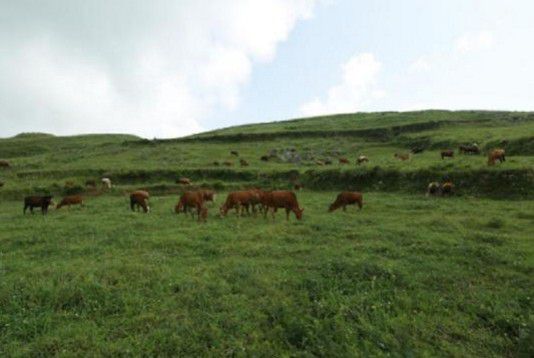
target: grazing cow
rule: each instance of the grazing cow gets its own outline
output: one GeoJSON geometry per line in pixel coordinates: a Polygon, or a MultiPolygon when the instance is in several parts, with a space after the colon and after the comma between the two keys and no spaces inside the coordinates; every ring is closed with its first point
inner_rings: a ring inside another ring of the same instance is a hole
{"type": "Polygon", "coordinates": [[[130,195],[130,206],[132,211],[135,211],[135,209],[139,210],[139,206],[143,209],[144,213],[148,213],[150,210],[150,208],[148,204],[149,197],[149,193],[146,191],[140,190],[139,190],[132,192],[130,195]]]}
{"type": "Polygon", "coordinates": [[[501,163],[505,161],[506,161],[505,156],[505,150],[503,149],[493,149],[488,155],[488,165],[494,165],[497,160],[501,163]]]}
{"type": "Polygon", "coordinates": [[[249,190],[230,192],[227,196],[226,200],[220,208],[220,212],[221,216],[226,216],[229,210],[234,209],[236,210],[236,215],[243,214],[244,210],[249,211],[249,207],[252,206],[252,212],[256,214],[255,205],[261,204],[261,194],[259,190],[253,189],[254,190],[249,190]]]}
{"type": "Polygon", "coordinates": [[[6,160],[0,160],[0,168],[8,168],[10,167],[10,163],[6,160]]]}
{"type": "Polygon", "coordinates": [[[295,183],[294,186],[294,190],[301,191],[299,190],[303,189],[303,185],[300,183],[295,183]]]}
{"type": "Polygon", "coordinates": [[[68,206],[69,210],[71,205],[79,205],[83,207],[84,203],[83,198],[79,195],[70,195],[72,196],[67,196],[62,199],[60,203],[57,204],[56,209],[59,209],[64,206],[68,206]]]}
{"type": "Polygon", "coordinates": [[[113,188],[112,187],[111,179],[106,177],[105,177],[101,179],[102,186],[105,188],[109,189],[113,188]]]}
{"type": "Polygon", "coordinates": [[[350,163],[348,159],[343,157],[341,158],[339,158],[339,164],[348,164],[350,163]]]}
{"type": "Polygon", "coordinates": [[[357,159],[357,164],[360,165],[363,163],[369,162],[369,161],[368,157],[364,155],[360,155],[357,159]]]}
{"type": "Polygon", "coordinates": [[[269,161],[269,157],[268,155],[264,155],[260,157],[261,162],[262,161],[266,161],[265,162],[269,161]]]}
{"type": "Polygon", "coordinates": [[[298,203],[297,198],[295,193],[290,191],[273,191],[269,192],[261,192],[261,203],[265,206],[264,217],[266,217],[269,209],[271,209],[272,213],[272,217],[274,220],[274,215],[278,208],[285,208],[286,212],[286,220],[289,220],[289,215],[291,211],[295,214],[297,220],[301,220],[304,209],[300,208],[298,203]]]}
{"type": "Polygon", "coordinates": [[[185,185],[191,185],[191,181],[190,179],[185,177],[183,177],[179,178],[176,182],[176,184],[185,185]]]}
{"type": "Polygon", "coordinates": [[[33,209],[36,207],[42,208],[41,209],[43,215],[47,213],[49,206],[52,205],[52,196],[48,195],[46,196],[31,196],[25,197],[24,202],[24,206],[23,213],[25,214],[27,209],[29,208],[31,213],[34,214],[33,209]]]}
{"type": "Polygon", "coordinates": [[[225,161],[224,160],[223,165],[230,167],[233,166],[233,162],[231,161],[227,161],[229,160],[225,161]]]}
{"type": "Polygon", "coordinates": [[[454,151],[451,149],[445,149],[447,150],[442,150],[440,154],[441,154],[441,158],[442,160],[446,157],[454,158],[454,151]]]}
{"type": "Polygon", "coordinates": [[[214,161],[212,164],[215,166],[220,166],[220,162],[218,161],[214,161]]]}
{"type": "Polygon", "coordinates": [[[480,154],[480,149],[476,143],[472,143],[474,144],[462,145],[460,145],[459,148],[459,153],[462,154],[480,154]]]}
{"type": "Polygon", "coordinates": [[[95,188],[96,186],[96,181],[94,180],[88,180],[85,182],[85,186],[88,187],[90,187],[95,188]]]}
{"type": "Polygon", "coordinates": [[[406,153],[396,153],[395,152],[394,157],[402,161],[405,161],[410,159],[410,154],[406,153]]]}
{"type": "Polygon", "coordinates": [[[427,197],[431,195],[439,195],[441,192],[441,187],[440,183],[436,182],[432,182],[428,184],[427,189],[426,195],[427,197]]]}
{"type": "Polygon", "coordinates": [[[238,155],[239,157],[239,153],[237,151],[233,150],[229,153],[231,153],[231,155],[233,155],[237,157],[238,155]]]}
{"type": "Polygon", "coordinates": [[[175,212],[177,213],[190,211],[194,218],[194,212],[190,209],[196,209],[199,222],[201,219],[202,213],[202,209],[204,206],[205,198],[204,200],[205,195],[204,191],[187,191],[182,194],[178,203],[175,207],[175,212]]]}
{"type": "Polygon", "coordinates": [[[453,194],[454,186],[454,184],[450,181],[445,181],[441,186],[441,195],[444,196],[449,196],[453,194]]]}
{"type": "Polygon", "coordinates": [[[411,153],[414,154],[422,153],[424,150],[424,148],[422,147],[415,147],[411,149],[411,153]]]}
{"type": "Polygon", "coordinates": [[[336,210],[341,206],[345,212],[346,210],[346,205],[352,205],[357,204],[361,211],[363,204],[363,198],[362,193],[358,192],[341,192],[336,198],[336,199],[330,206],[328,212],[332,212],[336,210]]]}
{"type": "Polygon", "coordinates": [[[244,167],[249,166],[249,163],[244,159],[240,159],[240,163],[241,167],[244,167]]]}

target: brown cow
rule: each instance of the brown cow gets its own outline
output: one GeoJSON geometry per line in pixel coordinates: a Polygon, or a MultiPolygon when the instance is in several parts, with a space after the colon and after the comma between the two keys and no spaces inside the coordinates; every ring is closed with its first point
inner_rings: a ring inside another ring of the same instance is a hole
{"type": "Polygon", "coordinates": [[[266,161],[265,162],[269,161],[269,157],[268,155],[264,155],[260,157],[261,162],[262,161],[266,161]]]}
{"type": "Polygon", "coordinates": [[[220,166],[220,162],[218,161],[214,161],[212,164],[215,166],[220,166]]]}
{"type": "Polygon", "coordinates": [[[394,157],[402,161],[405,161],[410,159],[410,154],[408,153],[396,153],[395,152],[394,157]]]}
{"type": "Polygon", "coordinates": [[[339,164],[348,164],[350,163],[348,159],[343,157],[341,158],[339,158],[339,164]]]}
{"type": "Polygon", "coordinates": [[[70,195],[72,196],[67,196],[62,199],[61,202],[56,205],[56,209],[60,209],[62,207],[66,205],[70,210],[71,205],[79,205],[83,207],[84,206],[84,202],[82,196],[78,195],[70,195]]]}
{"type": "Polygon", "coordinates": [[[31,213],[34,214],[33,209],[36,207],[40,207],[43,215],[47,213],[48,209],[49,206],[52,205],[52,196],[48,195],[46,196],[31,196],[25,197],[24,202],[24,206],[23,213],[25,214],[27,209],[29,208],[31,213]]]}
{"type": "Polygon", "coordinates": [[[183,177],[179,178],[176,182],[176,184],[185,185],[191,185],[191,181],[190,179],[185,177],[183,177]]]}
{"type": "Polygon", "coordinates": [[[225,166],[229,166],[227,167],[233,166],[233,162],[231,161],[227,161],[229,160],[223,162],[224,167],[225,166]]]}
{"type": "Polygon", "coordinates": [[[273,191],[269,192],[261,192],[261,203],[265,206],[264,217],[266,217],[269,209],[271,209],[272,213],[272,217],[274,220],[274,215],[278,208],[285,208],[286,212],[286,219],[289,220],[289,215],[291,211],[295,214],[297,220],[301,220],[304,209],[300,208],[298,203],[297,198],[295,193],[290,191],[273,191]]]}
{"type": "Polygon", "coordinates": [[[132,192],[130,195],[130,206],[132,211],[135,211],[135,209],[139,210],[140,206],[143,209],[144,213],[148,213],[150,210],[150,208],[148,204],[149,197],[149,193],[146,191],[140,190],[139,190],[132,192]]]}
{"type": "Polygon", "coordinates": [[[228,211],[235,208],[237,216],[238,214],[244,215],[243,214],[245,210],[249,213],[249,207],[252,206],[252,212],[256,214],[255,205],[261,204],[261,191],[254,189],[253,190],[249,190],[230,192],[227,196],[226,200],[220,208],[220,212],[221,216],[226,216],[228,211]]]}
{"type": "Polygon", "coordinates": [[[494,165],[497,160],[501,163],[505,161],[506,161],[505,156],[505,150],[503,149],[493,149],[488,155],[488,165],[494,165]]]}
{"type": "Polygon", "coordinates": [[[10,163],[6,160],[0,160],[0,168],[8,168],[10,167],[10,163]]]}
{"type": "Polygon", "coordinates": [[[237,157],[238,155],[239,157],[239,153],[237,151],[233,150],[229,153],[231,153],[231,155],[233,155],[237,157]]]}
{"type": "Polygon", "coordinates": [[[194,218],[194,213],[191,209],[196,209],[199,222],[201,219],[202,213],[202,209],[204,206],[205,198],[204,200],[205,195],[204,191],[187,191],[182,194],[178,203],[175,207],[175,212],[177,213],[190,211],[190,212],[194,218]]]}
{"type": "Polygon", "coordinates": [[[357,164],[360,165],[365,162],[369,162],[369,159],[364,155],[360,155],[357,159],[357,164]]]}
{"type": "Polygon", "coordinates": [[[328,211],[331,212],[337,210],[341,206],[345,212],[346,210],[346,206],[349,205],[357,204],[360,210],[363,205],[363,198],[362,193],[358,192],[341,192],[336,198],[336,199],[330,206],[328,211]]]}
{"type": "Polygon", "coordinates": [[[249,163],[244,159],[240,159],[240,165],[243,167],[249,166],[249,163]]]}
{"type": "Polygon", "coordinates": [[[454,184],[450,181],[446,181],[448,182],[444,182],[441,187],[441,192],[442,196],[449,196],[453,194],[454,186],[454,184]]]}
{"type": "Polygon", "coordinates": [[[454,151],[451,149],[445,149],[447,150],[442,150],[440,154],[441,154],[441,158],[442,160],[446,157],[454,158],[454,151]]]}
{"type": "Polygon", "coordinates": [[[295,183],[294,186],[294,190],[301,191],[299,190],[303,189],[303,185],[300,183],[295,183]]]}

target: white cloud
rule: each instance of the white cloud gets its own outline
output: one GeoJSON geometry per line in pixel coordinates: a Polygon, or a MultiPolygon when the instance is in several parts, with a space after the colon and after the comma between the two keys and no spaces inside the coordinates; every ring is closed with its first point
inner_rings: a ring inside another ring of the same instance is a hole
{"type": "Polygon", "coordinates": [[[373,54],[369,53],[362,53],[352,56],[346,63],[341,66],[342,74],[341,82],[328,90],[325,99],[316,98],[300,106],[300,111],[303,115],[308,116],[319,115],[331,113],[335,113],[352,112],[364,109],[369,102],[384,96],[384,91],[376,87],[376,80],[381,68],[381,63],[376,60],[373,54]]]}
{"type": "Polygon", "coordinates": [[[0,22],[0,130],[4,135],[24,131],[49,131],[59,134],[87,132],[128,132],[150,137],[168,137],[184,135],[202,130],[200,121],[217,108],[234,109],[239,105],[241,89],[249,81],[255,63],[272,61],[279,44],[287,39],[297,21],[311,17],[316,0],[220,0],[132,2],[83,1],[79,0],[28,6],[23,3],[0,3],[0,12],[13,21],[0,22]]]}
{"type": "Polygon", "coordinates": [[[432,66],[432,61],[430,57],[428,56],[422,56],[420,57],[410,64],[409,71],[413,73],[420,72],[427,72],[431,70],[432,66]]]}
{"type": "Polygon", "coordinates": [[[455,50],[460,53],[468,53],[468,52],[484,50],[492,48],[494,41],[492,32],[486,31],[481,31],[474,33],[466,33],[457,38],[455,42],[455,50]]]}

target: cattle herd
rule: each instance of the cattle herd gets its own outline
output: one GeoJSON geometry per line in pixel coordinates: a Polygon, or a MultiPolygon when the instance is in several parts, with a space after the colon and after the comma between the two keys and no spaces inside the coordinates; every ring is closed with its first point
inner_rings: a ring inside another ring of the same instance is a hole
{"type": "MultiPolygon", "coordinates": [[[[295,193],[291,191],[278,190],[272,191],[265,191],[254,187],[254,189],[230,192],[219,210],[220,217],[225,217],[230,210],[235,210],[236,215],[240,216],[261,213],[265,218],[270,211],[273,219],[278,209],[286,209],[286,219],[289,220],[290,213],[293,212],[298,220],[302,219],[304,209],[300,207],[295,193]]],[[[208,209],[206,204],[215,200],[216,194],[213,190],[196,190],[192,191],[184,191],[174,209],[176,214],[189,213],[193,216],[197,215],[199,221],[207,221],[208,209]]],[[[329,208],[330,212],[342,207],[345,212],[347,205],[356,205],[361,209],[363,205],[363,195],[358,192],[341,192],[329,208]]],[[[43,215],[47,213],[49,208],[53,203],[51,194],[44,196],[29,196],[24,199],[23,214],[29,209],[33,215],[33,208],[40,208],[43,215]]],[[[131,211],[142,211],[146,213],[150,212],[149,200],[150,196],[146,190],[137,190],[129,194],[131,211]]],[[[66,206],[78,205],[84,206],[83,196],[78,195],[70,195],[65,197],[56,205],[56,209],[66,206]]]]}
{"type": "MultiPolygon", "coordinates": [[[[292,191],[277,190],[268,191],[257,188],[252,189],[230,192],[219,210],[219,215],[224,218],[230,210],[235,210],[237,216],[262,214],[265,218],[270,211],[273,219],[278,209],[285,209],[287,221],[292,211],[298,220],[302,219],[304,209],[299,206],[296,194],[292,191]]],[[[189,213],[193,216],[197,215],[199,221],[206,221],[208,216],[208,208],[206,204],[215,200],[215,192],[211,190],[191,190],[183,193],[174,209],[175,214],[189,213]]],[[[331,212],[341,207],[345,211],[347,205],[357,205],[360,210],[363,205],[362,193],[345,191],[339,194],[327,210],[331,212]]],[[[29,209],[32,214],[35,208],[40,208],[43,215],[47,213],[49,207],[53,205],[52,196],[29,196],[24,198],[23,214],[29,209]]],[[[131,211],[142,211],[147,214],[150,210],[149,201],[150,195],[146,190],[137,190],[129,194],[131,211]]],[[[427,185],[426,196],[448,196],[453,194],[454,184],[448,179],[443,182],[432,182],[427,185]]],[[[65,197],[56,205],[56,209],[66,206],[78,205],[84,206],[83,196],[78,195],[70,195],[65,197]]],[[[488,153],[488,165],[493,165],[498,161],[502,163],[506,160],[504,149],[494,149],[488,153]]],[[[460,145],[459,154],[481,154],[477,143],[467,145],[460,145]]],[[[441,159],[454,157],[454,152],[451,148],[440,151],[441,159]]],[[[112,189],[111,178],[105,177],[101,179],[101,184],[104,189],[112,189]]],[[[403,161],[410,159],[410,153],[395,153],[394,157],[403,161]]],[[[191,185],[191,180],[187,178],[179,178],[175,183],[183,185],[191,185]]],[[[362,164],[370,161],[366,156],[360,155],[355,163],[362,164]]],[[[85,184],[89,187],[96,187],[96,180],[88,180],[85,184]]],[[[9,161],[1,160],[0,166],[6,168],[10,167],[9,161]]],[[[338,159],[340,164],[348,164],[350,160],[342,157],[338,159]]],[[[411,154],[423,152],[423,148],[413,148],[411,154]]],[[[294,183],[294,190],[300,190],[303,185],[299,183],[294,183]]],[[[249,164],[242,158],[239,163],[244,167],[249,164]]],[[[235,156],[239,155],[236,150],[230,153],[235,156]]],[[[1,181],[0,187],[5,184],[1,181]]]]}

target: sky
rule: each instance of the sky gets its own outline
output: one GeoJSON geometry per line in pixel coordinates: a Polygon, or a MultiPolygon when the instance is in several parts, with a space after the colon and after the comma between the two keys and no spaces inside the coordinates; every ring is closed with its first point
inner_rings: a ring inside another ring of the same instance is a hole
{"type": "Polygon", "coordinates": [[[334,113],[436,109],[534,110],[534,0],[180,0],[137,1],[133,0],[16,0],[0,0],[0,138],[23,132],[44,132],[62,135],[89,133],[129,133],[148,138],[170,138],[244,123],[263,122],[334,113]]]}

